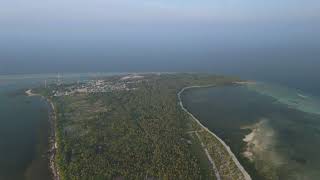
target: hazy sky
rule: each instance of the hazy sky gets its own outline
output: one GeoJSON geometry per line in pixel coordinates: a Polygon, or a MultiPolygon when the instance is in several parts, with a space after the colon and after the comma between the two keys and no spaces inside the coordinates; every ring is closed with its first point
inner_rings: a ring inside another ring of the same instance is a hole
{"type": "Polygon", "coordinates": [[[196,71],[200,70],[213,71],[226,69],[230,72],[237,72],[248,66],[246,64],[254,62],[261,68],[270,62],[284,61],[289,59],[298,62],[313,62],[320,57],[319,53],[320,37],[320,0],[314,0],[1,0],[0,7],[0,74],[11,73],[25,73],[75,71],[144,71],[150,70],[169,71],[181,70],[196,71]],[[181,67],[180,63],[186,64],[181,67]]]}
{"type": "Polygon", "coordinates": [[[178,22],[227,23],[260,22],[281,21],[279,22],[302,21],[318,21],[320,16],[320,1],[316,0],[215,0],[89,0],[10,0],[10,1],[0,1],[0,18],[1,26],[9,28],[31,26],[38,26],[53,25],[58,26],[65,23],[72,24],[99,24],[104,23],[113,24],[130,23],[128,24],[143,23],[176,23],[178,22]]]}

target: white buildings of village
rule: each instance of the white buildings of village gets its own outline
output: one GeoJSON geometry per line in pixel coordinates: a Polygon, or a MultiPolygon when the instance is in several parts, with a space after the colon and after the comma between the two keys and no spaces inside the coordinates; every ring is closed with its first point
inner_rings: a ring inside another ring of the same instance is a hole
{"type": "Polygon", "coordinates": [[[121,78],[120,80],[116,81],[96,80],[91,80],[83,83],[71,84],[73,85],[63,87],[58,90],[54,90],[53,92],[54,96],[58,97],[59,96],[65,96],[72,95],[78,93],[89,93],[87,94],[94,93],[102,93],[116,91],[125,91],[134,90],[137,88],[132,87],[132,84],[141,82],[142,81],[144,77],[142,76],[133,75],[129,75],[121,78]]]}

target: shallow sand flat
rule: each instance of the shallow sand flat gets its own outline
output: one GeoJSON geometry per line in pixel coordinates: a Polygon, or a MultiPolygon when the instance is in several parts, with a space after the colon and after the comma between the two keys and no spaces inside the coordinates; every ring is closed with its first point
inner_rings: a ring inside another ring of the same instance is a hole
{"type": "Polygon", "coordinates": [[[253,131],[244,137],[243,141],[247,143],[246,148],[242,155],[250,160],[250,161],[255,163],[256,168],[262,172],[267,174],[273,171],[277,168],[284,164],[286,161],[285,157],[277,152],[275,148],[276,148],[277,144],[277,134],[273,128],[269,124],[269,119],[262,119],[256,123],[251,126],[244,127],[243,129],[250,129],[253,131]]]}

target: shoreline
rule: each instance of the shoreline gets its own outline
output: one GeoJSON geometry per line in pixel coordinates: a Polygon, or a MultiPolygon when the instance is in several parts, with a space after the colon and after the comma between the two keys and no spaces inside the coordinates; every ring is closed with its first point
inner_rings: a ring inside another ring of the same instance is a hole
{"type": "MultiPolygon", "coordinates": [[[[49,111],[50,134],[49,139],[49,147],[48,151],[49,155],[49,167],[51,171],[53,177],[51,178],[54,180],[60,180],[59,172],[55,162],[56,153],[58,146],[57,147],[56,136],[56,128],[55,130],[56,117],[55,108],[53,102],[47,97],[45,97],[39,94],[34,94],[30,88],[29,90],[25,91],[26,95],[29,96],[40,96],[44,99],[45,99],[49,107],[48,111],[49,111]]],[[[251,180],[250,176],[243,167],[240,163],[227,144],[215,134],[212,132],[206,127],[191,113],[185,108],[182,102],[181,98],[181,94],[186,90],[196,88],[207,88],[217,86],[215,85],[207,85],[203,86],[191,86],[185,87],[180,90],[177,95],[178,95],[179,104],[183,111],[184,111],[189,115],[191,116],[193,120],[205,130],[218,140],[225,148],[238,168],[241,172],[246,180],[251,180]]]]}
{"type": "Polygon", "coordinates": [[[48,151],[49,157],[49,165],[48,165],[52,174],[52,179],[55,180],[60,180],[59,172],[55,162],[56,152],[58,145],[57,147],[56,136],[56,128],[55,130],[56,117],[55,108],[53,102],[47,97],[45,97],[39,94],[34,94],[30,88],[29,90],[25,91],[26,95],[29,96],[39,96],[45,100],[48,106],[48,119],[50,126],[50,130],[49,128],[50,134],[48,138],[49,138],[49,147],[48,151]]]}
{"type": "Polygon", "coordinates": [[[49,138],[50,147],[49,151],[50,155],[49,159],[50,163],[49,165],[53,176],[53,180],[60,180],[60,176],[59,173],[55,160],[56,156],[56,152],[58,147],[56,139],[56,131],[55,126],[57,118],[56,117],[55,108],[53,102],[48,98],[46,98],[46,101],[49,103],[50,107],[49,113],[50,129],[50,140],[49,138]]]}
{"type": "Polygon", "coordinates": [[[32,90],[30,89],[28,90],[26,90],[25,93],[27,96],[42,96],[37,94],[32,93],[32,90]]]}
{"type": "MultiPolygon", "coordinates": [[[[234,154],[231,150],[229,146],[220,138],[206,127],[191,113],[185,108],[182,102],[181,95],[185,90],[196,88],[204,88],[213,87],[217,85],[205,85],[203,86],[191,86],[185,87],[180,90],[177,95],[178,96],[179,104],[183,111],[184,111],[189,115],[193,118],[192,119],[206,131],[216,138],[224,147],[227,151],[236,165],[243,175],[246,180],[251,180],[251,177],[240,163],[234,154]]],[[[238,83],[240,82],[236,82],[236,84],[238,83]]]]}

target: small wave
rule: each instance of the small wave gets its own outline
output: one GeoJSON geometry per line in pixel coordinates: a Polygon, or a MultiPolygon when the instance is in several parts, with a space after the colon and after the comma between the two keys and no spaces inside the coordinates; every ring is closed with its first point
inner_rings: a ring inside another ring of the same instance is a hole
{"type": "Polygon", "coordinates": [[[309,96],[306,95],[300,91],[295,89],[291,89],[287,87],[279,85],[270,84],[264,83],[255,83],[257,84],[252,85],[254,84],[247,85],[248,89],[259,93],[263,95],[266,95],[274,98],[279,102],[287,105],[291,108],[293,108],[304,112],[316,114],[320,114],[319,110],[320,108],[320,99],[317,97],[311,95],[309,96]]]}
{"type": "Polygon", "coordinates": [[[309,97],[298,93],[297,94],[298,96],[305,99],[309,97]]]}

